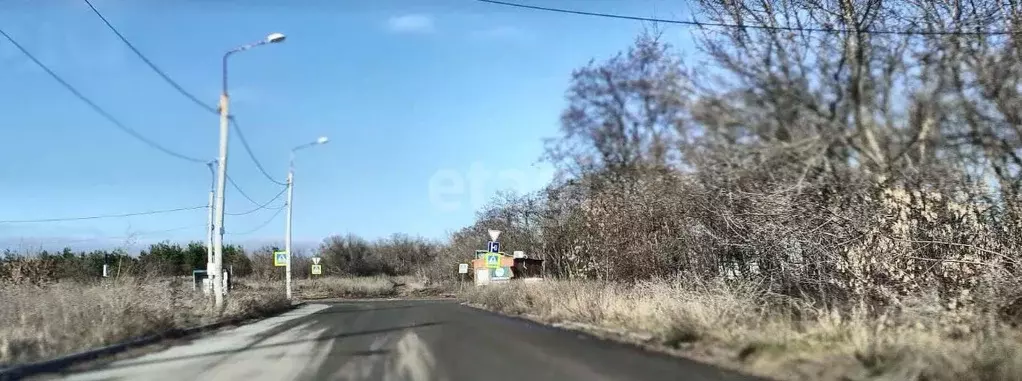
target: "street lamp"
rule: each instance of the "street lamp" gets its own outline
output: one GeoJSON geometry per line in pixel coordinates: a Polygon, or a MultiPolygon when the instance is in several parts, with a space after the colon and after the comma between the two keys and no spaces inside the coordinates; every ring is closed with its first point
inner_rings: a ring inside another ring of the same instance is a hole
{"type": "Polygon", "coordinates": [[[272,33],[261,41],[240,46],[228,51],[223,55],[222,64],[222,89],[219,104],[220,121],[218,167],[215,209],[215,226],[216,234],[214,234],[213,271],[209,278],[213,282],[214,300],[216,308],[222,307],[224,298],[223,270],[224,198],[226,178],[229,120],[228,73],[228,59],[232,54],[250,49],[257,46],[282,42],[286,37],[280,33],[272,33]]]}
{"type": "Polygon", "coordinates": [[[287,179],[286,221],[285,244],[285,250],[287,257],[286,267],[285,269],[286,295],[288,299],[292,299],[291,273],[292,253],[291,249],[292,245],[293,187],[293,180],[295,152],[302,149],[317,145],[321,145],[326,143],[330,140],[325,136],[319,138],[315,141],[297,146],[290,151],[289,168],[287,179]]]}
{"type": "MultiPolygon", "coordinates": [[[[211,173],[211,181],[209,190],[207,210],[208,215],[207,224],[207,240],[206,244],[207,248],[207,258],[206,273],[211,282],[213,278],[210,278],[214,272],[214,251],[213,247],[214,225],[214,206],[215,198],[216,174],[214,167],[217,160],[212,160],[206,163],[211,173]]],[[[212,283],[205,287],[204,292],[209,293],[212,283]]]]}

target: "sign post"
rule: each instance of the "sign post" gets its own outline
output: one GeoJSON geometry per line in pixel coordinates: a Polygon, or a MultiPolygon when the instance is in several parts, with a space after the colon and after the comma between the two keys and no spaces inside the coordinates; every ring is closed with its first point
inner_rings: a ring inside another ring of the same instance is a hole
{"type": "Polygon", "coordinates": [[[460,280],[461,278],[460,287],[462,289],[464,289],[465,283],[465,279],[467,275],[469,268],[469,264],[465,263],[460,263],[458,269],[460,280]]]}
{"type": "Polygon", "coordinates": [[[311,258],[312,262],[313,262],[311,272],[312,275],[321,275],[322,273],[322,267],[320,264],[321,258],[319,257],[315,257],[311,258]]]}

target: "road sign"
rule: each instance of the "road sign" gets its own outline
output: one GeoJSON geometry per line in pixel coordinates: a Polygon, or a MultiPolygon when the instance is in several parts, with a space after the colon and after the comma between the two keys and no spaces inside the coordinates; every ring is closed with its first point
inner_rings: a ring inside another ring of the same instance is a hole
{"type": "Polygon", "coordinates": [[[464,274],[468,273],[469,265],[466,263],[462,263],[460,264],[459,265],[459,274],[464,274]]]}
{"type": "Polygon", "coordinates": [[[495,241],[488,241],[487,245],[489,253],[490,252],[491,252],[495,253],[500,251],[499,248],[500,250],[499,242],[495,241]]]}
{"type": "Polygon", "coordinates": [[[509,275],[510,275],[506,269],[502,267],[500,267],[493,270],[493,275],[490,280],[500,280],[509,279],[509,275]]]}
{"type": "Polygon", "coordinates": [[[274,253],[274,266],[278,267],[287,266],[287,252],[285,251],[277,251],[275,252],[274,253]]]}
{"type": "Polygon", "coordinates": [[[490,253],[485,255],[485,264],[487,268],[500,268],[500,259],[501,255],[497,253],[490,253]]]}
{"type": "Polygon", "coordinates": [[[489,237],[490,237],[492,241],[497,241],[499,236],[501,233],[501,231],[499,230],[488,230],[489,237]]]}
{"type": "Polygon", "coordinates": [[[322,265],[317,264],[313,264],[311,267],[311,273],[314,275],[321,275],[322,273],[322,265]]]}
{"type": "Polygon", "coordinates": [[[312,257],[311,259],[313,263],[313,264],[318,265],[320,264],[321,258],[319,257],[312,257]]]}

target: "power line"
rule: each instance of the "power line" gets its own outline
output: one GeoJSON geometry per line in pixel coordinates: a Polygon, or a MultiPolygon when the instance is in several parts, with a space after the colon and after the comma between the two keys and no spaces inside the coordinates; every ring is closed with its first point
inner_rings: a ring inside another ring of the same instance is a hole
{"type": "Polygon", "coordinates": [[[850,29],[818,28],[759,25],[748,25],[712,22],[702,22],[695,20],[689,21],[622,15],[596,12],[592,12],[530,5],[493,0],[475,0],[479,2],[511,7],[559,13],[648,22],[704,27],[743,28],[747,29],[780,31],[830,33],[862,33],[892,35],[985,35],[1012,35],[1018,32],[1000,30],[992,31],[918,31],[896,30],[858,30],[850,29]]]}
{"type": "Polygon", "coordinates": [[[0,224],[29,223],[55,222],[70,221],[88,220],[110,218],[115,218],[137,216],[159,214],[202,209],[207,209],[206,205],[201,206],[180,208],[131,213],[121,214],[100,215],[81,217],[57,218],[26,220],[12,220],[0,221],[0,224]]]}
{"type": "Polygon", "coordinates": [[[261,205],[259,205],[255,208],[246,212],[238,213],[224,213],[227,215],[237,216],[250,214],[263,209],[279,209],[285,207],[286,204],[278,207],[268,208],[266,206],[278,199],[286,192],[287,188],[285,188],[280,192],[272,199],[261,205]]]}
{"type": "Polygon", "coordinates": [[[253,150],[252,150],[247,141],[242,130],[235,117],[233,115],[228,117],[243,146],[255,165],[264,176],[269,181],[282,186],[286,186],[288,184],[276,180],[265,170],[260,162],[256,157],[253,150]]]}
{"type": "Polygon", "coordinates": [[[150,231],[143,231],[123,236],[110,236],[88,238],[69,240],[58,241],[63,244],[87,242],[100,240],[129,239],[144,236],[167,233],[189,229],[201,228],[206,229],[206,224],[201,226],[187,226],[170,229],[150,231]]]}
{"type": "Polygon", "coordinates": [[[286,187],[279,192],[275,197],[265,203],[261,203],[255,200],[242,190],[238,184],[228,175],[226,177],[228,181],[232,186],[236,190],[245,198],[249,201],[254,205],[261,206],[257,209],[261,209],[270,203],[274,201],[280,197],[287,189],[286,187]]]}
{"type": "Polygon", "coordinates": [[[153,148],[172,156],[186,161],[205,164],[206,160],[198,159],[181,154],[171,150],[142,135],[133,129],[125,125],[104,109],[83,94],[39,60],[12,37],[0,28],[0,34],[51,77],[79,99],[118,128],[153,148]]]}
{"type": "MultiPolygon", "coordinates": [[[[159,68],[138,49],[115,27],[109,21],[89,0],[84,0],[89,7],[118,38],[137,56],[166,82],[178,92],[197,106],[212,114],[219,114],[218,109],[203,102],[196,96],[188,91],[173,79],[164,71],[159,68]]],[[[240,126],[232,115],[231,122],[243,145],[246,151],[257,167],[268,180],[282,186],[286,184],[275,179],[267,173],[249,145],[240,126]]]]}
{"type": "Polygon", "coordinates": [[[204,103],[195,96],[187,91],[137,49],[126,37],[117,30],[96,7],[92,4],[90,0],[83,0],[101,21],[131,50],[145,63],[155,72],[159,75],[176,90],[195,104],[211,113],[217,114],[219,112],[213,107],[204,103]]]}
{"type": "Polygon", "coordinates": [[[267,220],[256,228],[240,233],[229,233],[230,235],[235,236],[246,235],[254,233],[264,228],[270,223],[285,209],[281,208],[275,213],[267,220]]]}

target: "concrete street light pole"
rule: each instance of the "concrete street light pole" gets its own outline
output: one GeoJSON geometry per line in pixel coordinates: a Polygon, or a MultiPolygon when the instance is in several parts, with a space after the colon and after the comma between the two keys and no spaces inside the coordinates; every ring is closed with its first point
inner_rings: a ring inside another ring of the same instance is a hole
{"type": "Polygon", "coordinates": [[[292,299],[292,246],[293,188],[294,159],[296,151],[313,146],[327,143],[330,140],[326,137],[321,137],[313,142],[294,147],[290,152],[289,165],[289,170],[287,178],[287,188],[285,239],[285,250],[287,257],[285,272],[286,294],[288,299],[292,299]]]}
{"type": "MultiPolygon", "coordinates": [[[[213,247],[214,225],[214,206],[215,196],[216,174],[214,167],[215,159],[207,163],[207,165],[211,173],[211,180],[208,201],[207,240],[206,244],[207,248],[207,263],[206,270],[207,278],[211,277],[214,272],[214,251],[213,247]]],[[[203,292],[210,292],[209,287],[203,292]]],[[[212,287],[212,282],[207,286],[212,287]]]]}
{"type": "Polygon", "coordinates": [[[278,33],[272,33],[264,40],[259,42],[245,45],[231,50],[225,53],[222,60],[222,89],[219,104],[220,118],[218,168],[215,203],[214,222],[215,226],[213,272],[210,278],[213,284],[214,302],[218,309],[224,305],[225,287],[223,280],[223,237],[225,232],[224,227],[224,198],[226,178],[229,120],[229,101],[227,81],[228,77],[228,59],[232,54],[250,49],[262,45],[281,42],[285,40],[285,35],[278,33]]]}

